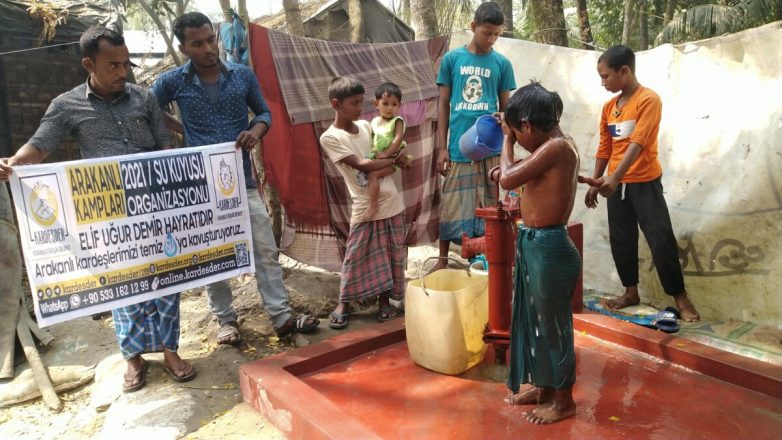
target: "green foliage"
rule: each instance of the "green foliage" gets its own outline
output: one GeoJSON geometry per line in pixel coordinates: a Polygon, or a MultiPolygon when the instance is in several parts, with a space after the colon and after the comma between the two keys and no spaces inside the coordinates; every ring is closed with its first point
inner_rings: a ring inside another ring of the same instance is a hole
{"type": "Polygon", "coordinates": [[[736,32],[770,22],[774,19],[772,4],[769,0],[742,0],[733,2],[728,5],[712,4],[699,5],[683,11],[676,15],[674,19],[664,27],[655,40],[655,44],[674,43],[697,40],[736,32]]]}
{"type": "Polygon", "coordinates": [[[474,15],[474,12],[480,2],[477,0],[434,0],[439,32],[440,36],[449,34],[455,30],[468,29],[474,15]]]}
{"type": "Polygon", "coordinates": [[[621,42],[623,26],[623,9],[620,2],[616,0],[588,0],[587,5],[592,32],[595,43],[599,48],[606,48],[621,42]]]}

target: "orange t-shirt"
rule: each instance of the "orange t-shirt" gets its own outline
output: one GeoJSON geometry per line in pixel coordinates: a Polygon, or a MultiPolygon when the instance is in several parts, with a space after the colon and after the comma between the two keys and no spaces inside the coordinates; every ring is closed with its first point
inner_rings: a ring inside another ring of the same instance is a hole
{"type": "Polygon", "coordinates": [[[621,95],[618,95],[607,102],[603,107],[600,124],[600,142],[597,153],[595,158],[608,160],[608,175],[613,174],[631,143],[638,143],[642,148],[635,162],[631,165],[621,181],[623,183],[635,183],[652,181],[662,175],[662,169],[658,159],[658,134],[661,117],[662,104],[658,95],[653,91],[640,85],[630,98],[623,106],[620,113],[616,115],[616,104],[621,95]]]}

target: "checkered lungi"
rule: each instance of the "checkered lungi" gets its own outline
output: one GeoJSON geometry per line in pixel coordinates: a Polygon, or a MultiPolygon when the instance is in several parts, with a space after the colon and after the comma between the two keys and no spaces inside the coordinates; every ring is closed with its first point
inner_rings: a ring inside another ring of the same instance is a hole
{"type": "Polygon", "coordinates": [[[180,295],[178,293],[112,310],[115,332],[124,359],[129,359],[143,353],[160,352],[165,348],[173,352],[177,352],[180,329],[180,320],[179,305],[180,295]]]}
{"type": "Polygon", "coordinates": [[[485,227],[483,219],[475,217],[475,209],[479,207],[493,206],[497,204],[497,185],[489,179],[488,173],[491,169],[499,164],[499,156],[477,162],[465,163],[453,162],[443,184],[440,212],[439,239],[460,242],[463,231],[469,237],[479,237],[485,235],[485,227]]]}
{"type": "Polygon", "coordinates": [[[357,301],[389,292],[392,299],[402,300],[406,288],[404,275],[407,259],[407,248],[405,244],[405,233],[404,212],[393,217],[381,220],[360,223],[351,227],[346,244],[346,251],[342,266],[339,302],[357,301]]]}

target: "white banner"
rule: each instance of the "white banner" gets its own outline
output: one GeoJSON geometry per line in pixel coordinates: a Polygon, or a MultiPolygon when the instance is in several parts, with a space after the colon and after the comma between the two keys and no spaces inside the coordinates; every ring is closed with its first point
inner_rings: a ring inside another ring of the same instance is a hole
{"type": "Polygon", "coordinates": [[[252,243],[241,153],[231,142],[217,145],[58,163],[15,167],[10,182],[20,230],[21,242],[39,325],[44,326],[156,298],[254,271],[252,243]]]}

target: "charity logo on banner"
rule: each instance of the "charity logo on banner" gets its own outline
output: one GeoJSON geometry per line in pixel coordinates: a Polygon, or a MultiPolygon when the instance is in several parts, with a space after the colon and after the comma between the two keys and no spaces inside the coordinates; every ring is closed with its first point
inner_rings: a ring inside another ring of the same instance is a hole
{"type": "Polygon", "coordinates": [[[44,326],[160,297],[254,271],[251,235],[241,152],[231,143],[203,147],[169,150],[69,162],[15,167],[10,182],[20,230],[22,248],[39,324],[44,326]]]}

